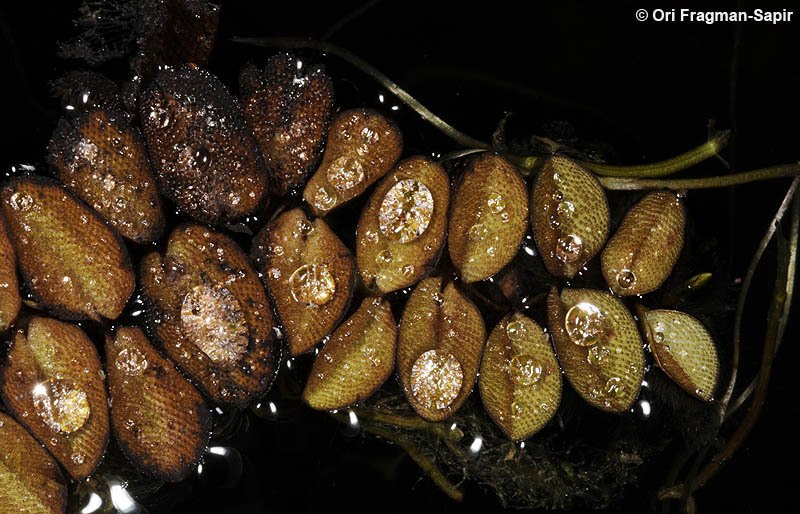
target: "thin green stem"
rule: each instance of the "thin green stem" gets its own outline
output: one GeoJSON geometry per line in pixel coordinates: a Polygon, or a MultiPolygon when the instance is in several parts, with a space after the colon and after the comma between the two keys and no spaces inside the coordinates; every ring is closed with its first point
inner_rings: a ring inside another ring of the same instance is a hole
{"type": "Polygon", "coordinates": [[[608,190],[645,190],[666,188],[676,190],[703,189],[726,187],[764,180],[800,176],[800,163],[782,165],[734,174],[694,179],[648,179],[605,177],[597,177],[601,184],[608,190]]]}
{"type": "Polygon", "coordinates": [[[459,430],[452,430],[448,427],[440,423],[434,423],[426,421],[417,416],[405,416],[379,411],[360,408],[352,408],[357,416],[372,421],[405,429],[426,431],[438,437],[449,440],[459,440],[463,437],[463,433],[459,430]]]}

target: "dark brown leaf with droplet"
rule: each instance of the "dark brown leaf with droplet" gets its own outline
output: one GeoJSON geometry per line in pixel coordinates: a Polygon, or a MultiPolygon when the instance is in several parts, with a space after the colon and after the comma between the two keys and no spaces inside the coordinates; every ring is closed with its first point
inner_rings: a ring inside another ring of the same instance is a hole
{"type": "Polygon", "coordinates": [[[171,482],[181,481],[194,469],[202,455],[210,436],[211,416],[200,393],[180,375],[173,365],[159,354],[138,327],[119,327],[114,337],[106,336],[106,358],[111,406],[111,420],[115,435],[124,453],[138,469],[154,477],[171,482]]]}
{"type": "Polygon", "coordinates": [[[62,107],[69,113],[74,115],[81,114],[87,110],[92,110],[96,108],[105,108],[115,110],[120,110],[122,106],[119,88],[116,83],[103,75],[92,71],[71,71],[53,81],[51,88],[54,96],[60,97],[62,107]]]}
{"type": "Polygon", "coordinates": [[[61,120],[48,146],[48,160],[58,179],[77,196],[97,211],[113,227],[123,236],[137,242],[155,241],[161,235],[164,225],[164,217],[154,178],[143,139],[137,129],[129,124],[127,115],[96,107],[75,118],[61,120]]]}
{"type": "Polygon", "coordinates": [[[26,325],[16,331],[5,367],[0,374],[0,392],[5,403],[14,414],[62,465],[74,480],[81,481],[92,473],[102,458],[110,434],[108,407],[101,364],[93,343],[81,329],[73,325],[48,318],[32,317],[26,325]]]}
{"type": "Polygon", "coordinates": [[[9,416],[0,411],[0,512],[8,513],[17,512],[28,514],[59,514],[65,512],[67,497],[67,487],[63,477],[55,461],[25,429],[9,416]]]}
{"type": "Polygon", "coordinates": [[[359,221],[357,231],[357,265],[363,281],[368,287],[384,294],[410,286],[431,272],[443,248],[447,227],[450,193],[449,179],[441,166],[421,156],[403,160],[376,188],[359,221]]]}
{"type": "Polygon", "coordinates": [[[134,288],[135,278],[127,252],[121,239],[95,212],[77,199],[56,181],[42,177],[26,175],[10,179],[0,192],[0,197],[10,236],[16,250],[22,280],[37,301],[59,316],[68,319],[115,319],[120,315],[134,288]]]}
{"type": "Polygon", "coordinates": [[[478,309],[451,282],[442,290],[442,278],[430,277],[419,283],[407,302],[399,328],[397,355],[397,372],[409,403],[421,417],[430,421],[440,421],[447,418],[459,409],[470,393],[475,383],[486,337],[484,321],[478,309]]]}
{"type": "Polygon", "coordinates": [[[17,273],[16,253],[8,233],[5,220],[5,216],[0,211],[0,333],[9,328],[15,321],[21,306],[21,299],[18,282],[17,273]]]}
{"type": "Polygon", "coordinates": [[[509,313],[498,323],[489,336],[481,363],[479,388],[485,409],[510,440],[521,440],[531,436],[545,426],[555,414],[561,399],[562,380],[559,366],[548,335],[536,322],[519,313],[509,313]]]}
{"type": "Polygon", "coordinates": [[[288,338],[292,356],[304,353],[329,334],[343,317],[350,303],[354,288],[355,270],[354,260],[349,250],[321,218],[310,221],[299,207],[282,214],[263,229],[253,240],[252,256],[274,303],[279,318],[288,338]]]}
{"type": "Polygon", "coordinates": [[[547,159],[536,180],[531,197],[531,219],[534,236],[545,266],[552,275],[562,278],[572,278],[602,249],[609,232],[609,209],[605,192],[591,171],[564,156],[554,155],[547,159]]]}
{"type": "Polygon", "coordinates": [[[252,65],[245,66],[240,75],[240,95],[244,115],[250,126],[261,149],[270,179],[270,189],[280,197],[301,190],[307,177],[318,163],[323,151],[334,102],[332,82],[321,66],[313,66],[291,54],[282,53],[271,57],[263,71],[252,65]]]}
{"type": "Polygon", "coordinates": [[[259,148],[242,114],[237,100],[232,97],[220,80],[208,72],[191,66],[184,66],[179,68],[162,70],[142,95],[140,113],[150,158],[162,193],[175,202],[182,211],[200,221],[219,223],[234,221],[251,213],[267,200],[267,175],[259,148]]]}
{"type": "Polygon", "coordinates": [[[527,186],[516,168],[504,158],[492,153],[484,153],[469,164],[461,177],[453,202],[448,239],[448,248],[451,259],[465,282],[470,283],[491,277],[503,268],[515,256],[527,228],[528,208],[527,186]]]}
{"type": "Polygon", "coordinates": [[[314,409],[330,410],[343,408],[361,401],[368,397],[386,381],[394,367],[397,332],[397,328],[388,301],[383,301],[379,298],[367,297],[355,313],[350,318],[337,328],[321,350],[314,363],[303,393],[303,400],[314,409]]]}
{"type": "Polygon", "coordinates": [[[272,313],[264,288],[244,253],[229,237],[203,226],[191,224],[176,227],[171,234],[165,254],[151,253],[142,260],[140,271],[151,334],[162,347],[167,356],[213,400],[220,403],[243,407],[269,390],[277,370],[280,350],[274,337],[272,313]]]}
{"type": "Polygon", "coordinates": [[[710,401],[716,388],[719,371],[719,360],[714,342],[710,334],[700,321],[688,314],[678,311],[662,309],[652,310],[642,308],[638,310],[640,327],[660,368],[682,388],[690,394],[705,401],[710,401]]]}
{"type": "Polygon", "coordinates": [[[362,193],[372,184],[388,173],[400,157],[403,147],[403,139],[400,131],[393,121],[370,109],[351,109],[340,113],[333,121],[328,133],[326,146],[321,164],[306,185],[303,196],[315,215],[324,215],[362,193]]]}
{"type": "Polygon", "coordinates": [[[621,301],[610,294],[590,289],[563,289],[560,295],[554,287],[547,298],[548,325],[557,357],[571,385],[588,403],[600,409],[612,412],[623,412],[629,409],[639,392],[644,372],[644,355],[641,338],[632,315],[621,301]]]}
{"type": "Polygon", "coordinates": [[[668,190],[650,192],[628,211],[616,233],[609,240],[601,255],[601,269],[607,283],[614,293],[621,296],[638,295],[648,293],[660,287],[669,275],[678,259],[684,243],[686,216],[684,206],[677,194],[668,190]]]}

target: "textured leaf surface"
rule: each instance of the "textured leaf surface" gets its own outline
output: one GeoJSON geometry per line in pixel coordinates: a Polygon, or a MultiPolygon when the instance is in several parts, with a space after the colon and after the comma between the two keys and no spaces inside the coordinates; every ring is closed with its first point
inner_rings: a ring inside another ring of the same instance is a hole
{"type": "Polygon", "coordinates": [[[449,179],[441,166],[423,157],[412,157],[401,162],[376,188],[359,221],[357,231],[357,265],[363,281],[369,288],[376,289],[383,294],[410,286],[430,272],[441,252],[445,241],[450,195],[449,179]]]}
{"type": "Polygon", "coordinates": [[[182,225],[173,230],[163,257],[156,253],[149,254],[141,261],[141,281],[153,335],[169,358],[211,398],[217,402],[243,407],[268,391],[277,370],[280,350],[273,336],[273,318],[263,285],[242,250],[227,236],[200,225],[182,225]]]}
{"type": "Polygon", "coordinates": [[[101,363],[92,342],[81,329],[73,325],[48,318],[33,317],[26,326],[16,331],[7,362],[0,377],[3,400],[15,415],[62,465],[74,480],[81,481],[92,473],[102,458],[110,434],[108,407],[101,363]]]}
{"type": "Polygon", "coordinates": [[[587,289],[563,289],[560,295],[554,287],[547,298],[548,323],[554,346],[559,362],[572,386],[585,400],[595,407],[612,412],[625,412],[638,396],[644,372],[644,354],[641,340],[633,317],[621,301],[608,293],[587,289]]]}
{"type": "Polygon", "coordinates": [[[476,307],[451,282],[442,290],[442,278],[430,277],[419,283],[407,302],[399,328],[397,355],[397,371],[406,396],[410,404],[421,417],[431,421],[442,421],[458,410],[472,390],[475,383],[486,337],[484,321],[476,307]]]}
{"type": "Polygon", "coordinates": [[[0,332],[4,331],[14,323],[19,312],[21,304],[21,300],[17,275],[16,253],[10,238],[6,226],[5,217],[0,211],[0,332]]]}
{"type": "Polygon", "coordinates": [[[385,382],[394,368],[397,328],[388,302],[375,297],[366,297],[356,312],[336,330],[317,356],[303,393],[303,398],[312,408],[324,410],[339,409],[356,403],[368,397],[385,382]]]}
{"type": "Polygon", "coordinates": [[[454,197],[448,240],[448,248],[451,259],[466,283],[473,282],[491,277],[503,268],[516,254],[527,228],[528,208],[528,197],[526,184],[514,166],[503,158],[495,154],[485,153],[471,162],[462,176],[454,197]]]}
{"type": "Polygon", "coordinates": [[[351,300],[354,287],[355,263],[350,251],[322,219],[308,220],[301,209],[297,208],[284,213],[262,230],[253,241],[253,257],[276,307],[277,313],[289,340],[292,356],[304,353],[330,333],[345,314],[351,300]]]}
{"type": "Polygon", "coordinates": [[[98,319],[102,316],[113,320],[119,316],[134,288],[135,278],[125,247],[118,235],[92,210],[72,196],[65,188],[53,180],[29,175],[12,178],[3,188],[0,196],[10,235],[16,249],[22,279],[35,298],[58,315],[70,319],[98,319]]]}
{"type": "Polygon", "coordinates": [[[114,337],[106,336],[106,357],[111,405],[112,426],[120,447],[137,468],[155,477],[172,482],[182,480],[193,470],[203,453],[210,435],[211,416],[200,393],[180,375],[173,365],[159,354],[139,328],[120,327],[114,337]]]}

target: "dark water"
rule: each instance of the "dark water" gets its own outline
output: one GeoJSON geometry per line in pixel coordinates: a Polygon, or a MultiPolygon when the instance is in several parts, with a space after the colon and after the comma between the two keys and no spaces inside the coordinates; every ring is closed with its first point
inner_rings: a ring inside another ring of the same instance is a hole
{"type": "MultiPolygon", "coordinates": [[[[523,11],[519,2],[495,2],[482,4],[384,1],[377,4],[332,35],[331,41],[351,50],[379,68],[451,124],[482,140],[488,140],[500,118],[512,111],[511,130],[573,138],[588,147],[601,150],[612,162],[637,163],[664,159],[705,141],[709,119],[722,129],[735,128],[735,139],[724,155],[736,172],[799,160],[796,123],[800,113],[800,79],[796,72],[799,20],[779,25],[638,23],[633,15],[642,5],[622,1],[613,7],[566,2],[545,6],[532,3],[523,11]]],[[[459,506],[440,493],[401,450],[370,437],[354,436],[328,417],[271,396],[278,410],[274,420],[256,419],[229,444],[241,452],[243,475],[236,481],[210,457],[203,478],[164,490],[170,500],[150,508],[151,512],[255,512],[441,510],[499,509],[494,496],[467,482],[465,503],[459,506]]],[[[57,104],[48,94],[46,83],[77,64],[55,58],[55,42],[71,33],[70,21],[78,2],[32,3],[0,8],[2,36],[3,118],[0,158],[4,170],[20,161],[41,165],[43,150],[59,114],[57,104]]],[[[797,320],[791,325],[773,372],[769,398],[757,425],[732,462],[695,497],[700,512],[788,512],[800,510],[794,464],[800,456],[794,428],[797,320]]],[[[714,250],[688,263],[698,271],[712,271],[727,284],[743,275],[753,251],[789,183],[785,180],[725,190],[692,192],[687,200],[695,242],[707,242],[714,250]]],[[[224,5],[219,40],[209,66],[233,87],[239,65],[264,54],[228,41],[234,35],[319,37],[359,5],[355,2],[269,2],[229,2],[224,5]]],[[[775,252],[769,250],[756,281],[742,340],[742,384],[751,380],[760,360],[764,312],[774,278],[775,252]]],[[[365,105],[387,109],[399,103],[349,65],[333,58],[326,59],[341,107],[365,105]]],[[[406,109],[391,112],[405,133],[406,155],[444,153],[457,147],[406,109]]],[[[670,461],[655,461],[614,511],[642,512],[651,509],[652,488],[670,461]]],[[[707,300],[707,315],[736,302],[733,289],[707,300]]],[[[723,174],[721,163],[709,160],[692,173],[723,174]]],[[[124,77],[125,65],[108,67],[105,71],[124,77]]],[[[767,5],[740,2],[745,10],[767,5]]],[[[614,194],[611,202],[626,203],[625,197],[614,194]]]]}

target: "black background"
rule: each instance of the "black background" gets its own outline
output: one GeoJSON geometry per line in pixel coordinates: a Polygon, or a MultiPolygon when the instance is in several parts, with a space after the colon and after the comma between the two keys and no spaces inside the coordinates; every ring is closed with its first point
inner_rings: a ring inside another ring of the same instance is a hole
{"type": "MultiPolygon", "coordinates": [[[[800,8],[791,22],[778,25],[747,23],[704,24],[636,22],[635,9],[670,6],[623,2],[476,2],[379,2],[336,32],[330,40],[364,57],[450,123],[485,141],[506,112],[514,112],[515,125],[535,132],[554,120],[568,120],[580,139],[602,141],[615,150],[609,159],[632,164],[664,159],[705,141],[708,121],[735,130],[735,139],[724,155],[735,172],[800,160],[796,121],[800,112],[800,79],[797,72],[800,8]]],[[[235,445],[244,457],[245,473],[240,481],[224,491],[225,484],[191,484],[174,489],[175,512],[255,512],[441,510],[500,508],[492,496],[467,483],[465,503],[460,507],[446,499],[400,450],[373,439],[346,435],[330,418],[280,404],[278,421],[257,420],[235,445]]],[[[17,2],[1,7],[3,100],[0,163],[5,169],[18,162],[43,163],[43,149],[59,115],[58,103],[48,95],[47,82],[80,63],[56,59],[56,41],[74,33],[70,22],[78,2],[17,2]]],[[[787,512],[800,510],[797,472],[796,404],[798,352],[795,321],[776,361],[769,398],[757,425],[732,462],[696,496],[699,512],[787,512]]],[[[234,89],[237,68],[246,60],[261,53],[229,42],[232,35],[318,37],[361,4],[354,2],[239,2],[224,4],[219,40],[209,66],[234,89]]],[[[692,193],[687,201],[698,231],[719,242],[722,270],[732,280],[743,275],[758,241],[789,183],[785,180],[720,191],[692,193]]],[[[743,342],[743,381],[749,381],[760,358],[763,311],[773,278],[774,251],[765,254],[763,279],[758,279],[743,342]]],[[[377,105],[380,88],[350,66],[332,58],[327,60],[342,106],[377,105]]],[[[456,147],[403,108],[395,115],[407,138],[407,153],[443,152],[456,147]]],[[[632,499],[619,508],[643,504],[652,492],[643,488],[628,491],[632,499]]],[[[792,7],[791,3],[739,2],[741,9],[792,7]]],[[[699,167],[696,173],[724,173],[723,164],[713,160],[699,167]]]]}

